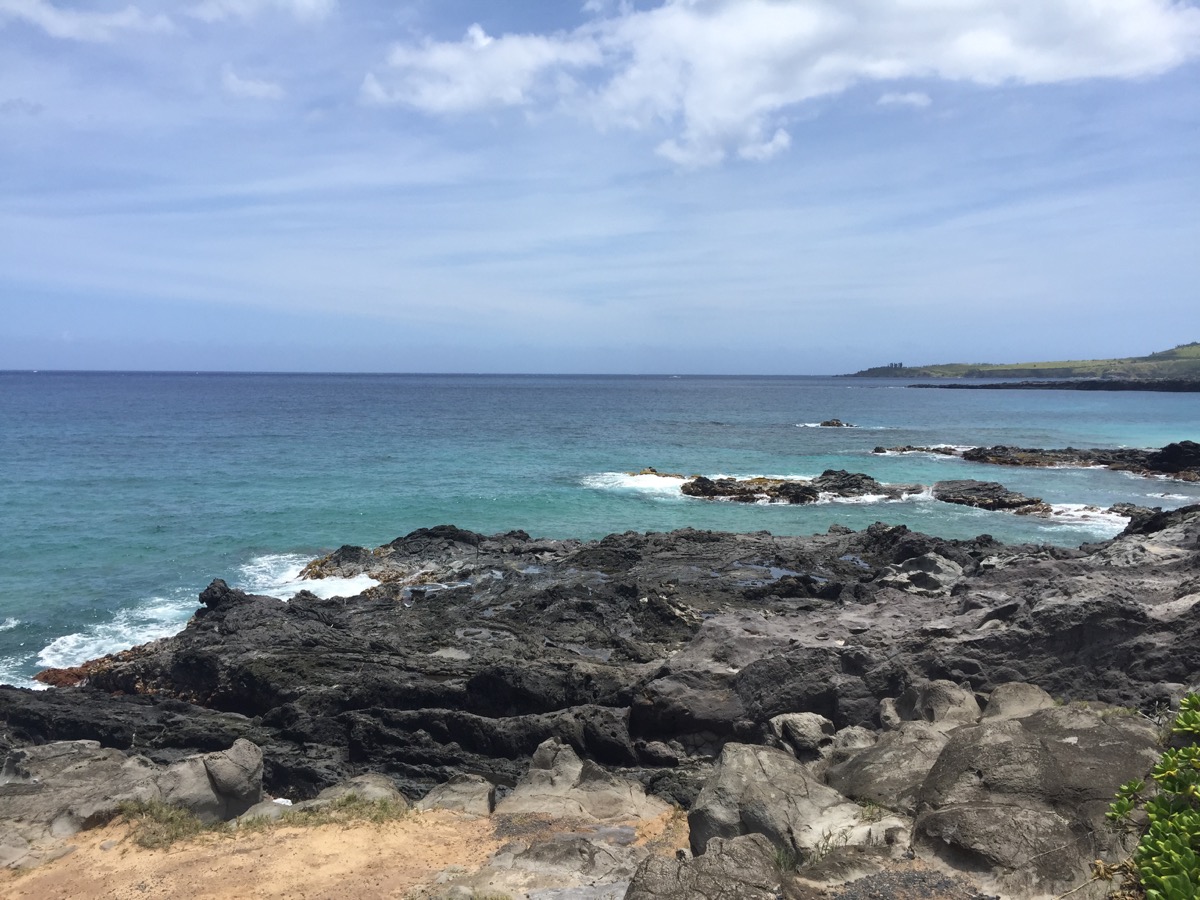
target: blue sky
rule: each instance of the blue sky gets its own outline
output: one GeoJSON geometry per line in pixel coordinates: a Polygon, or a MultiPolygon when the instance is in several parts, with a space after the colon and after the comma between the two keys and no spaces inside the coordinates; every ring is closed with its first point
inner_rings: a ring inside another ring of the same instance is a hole
{"type": "Polygon", "coordinates": [[[1140,354],[1200,338],[1200,7],[1166,0],[692,0],[609,2],[262,0],[0,0],[0,368],[61,368],[316,371],[835,373],[884,362],[1005,361],[1140,354]]]}

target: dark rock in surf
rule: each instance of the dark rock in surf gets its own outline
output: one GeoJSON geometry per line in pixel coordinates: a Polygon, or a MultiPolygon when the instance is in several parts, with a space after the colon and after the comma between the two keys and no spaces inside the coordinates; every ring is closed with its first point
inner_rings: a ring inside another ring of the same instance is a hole
{"type": "Polygon", "coordinates": [[[1006,488],[1001,483],[970,480],[949,480],[935,483],[932,491],[935,499],[945,502],[979,508],[992,511],[1011,511],[1020,514],[1047,514],[1052,510],[1041,498],[1032,498],[1006,488]]]}

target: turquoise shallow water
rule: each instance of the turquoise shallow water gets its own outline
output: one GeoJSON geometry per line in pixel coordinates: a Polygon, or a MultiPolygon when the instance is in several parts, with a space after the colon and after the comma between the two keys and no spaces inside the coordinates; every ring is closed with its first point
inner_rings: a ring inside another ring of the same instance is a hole
{"type": "Polygon", "coordinates": [[[70,664],[178,630],[196,608],[196,595],[214,576],[251,589],[287,595],[303,561],[344,543],[375,546],[418,527],[449,523],[486,532],[521,528],[540,536],[592,538],[616,531],[692,527],[802,534],[825,531],[834,521],[858,528],[883,520],[954,538],[989,533],[1006,540],[1074,544],[1115,534],[1124,523],[1080,508],[1126,502],[1172,507],[1200,501],[1200,486],[1085,469],[1003,470],[935,456],[881,456],[870,453],[876,445],[1160,446],[1171,441],[1200,438],[1200,394],[911,390],[887,380],[788,378],[0,373],[0,681],[23,684],[42,666],[70,664]],[[648,465],[665,472],[812,476],[830,467],[865,472],[885,482],[925,482],[961,476],[995,480],[1058,505],[1064,514],[1048,521],[950,506],[919,495],[900,502],[838,502],[805,507],[713,503],[684,498],[673,482],[625,475],[648,465]],[[850,430],[810,427],[832,416],[861,426],[850,430]]]}

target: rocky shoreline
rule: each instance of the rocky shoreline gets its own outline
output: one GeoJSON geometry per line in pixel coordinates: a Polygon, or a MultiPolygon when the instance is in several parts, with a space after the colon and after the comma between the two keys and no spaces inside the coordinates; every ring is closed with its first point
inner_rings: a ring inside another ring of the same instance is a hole
{"type": "Polygon", "coordinates": [[[913,388],[976,390],[1043,390],[1193,392],[1200,391],[1200,379],[1126,379],[1105,378],[1099,379],[1055,380],[1025,380],[1017,382],[956,383],[915,383],[907,386],[913,388]]]}
{"type": "Polygon", "coordinates": [[[1075,448],[1043,449],[1003,446],[960,448],[943,446],[921,447],[908,445],[888,448],[878,445],[873,452],[877,454],[898,453],[926,453],[958,457],[968,461],[1004,466],[1027,467],[1058,467],[1062,466],[1099,467],[1146,476],[1156,476],[1192,482],[1200,481],[1200,443],[1187,440],[1169,444],[1159,449],[1079,449],[1075,448]]]}
{"type": "MultiPolygon", "coordinates": [[[[214,753],[261,752],[261,790],[299,801],[360,775],[379,775],[413,801],[466,782],[529,814],[585,813],[591,830],[571,838],[612,854],[606,822],[656,815],[669,803],[687,811],[691,855],[670,860],[628,847],[612,871],[576,879],[579,890],[605,884],[632,898],[696,896],[697,884],[723,884],[745,897],[822,897],[911,855],[984,892],[1009,897],[1049,897],[1084,884],[1091,861],[1120,854],[1120,836],[1104,829],[1102,813],[1119,783],[1143,776],[1158,744],[1152,717],[1200,681],[1200,506],[1141,515],[1118,538],[1076,549],[941,539],[884,524],[803,538],[693,531],[612,535],[599,541],[539,540],[519,531],[487,536],[448,526],[419,530],[378,548],[343,547],[308,567],[308,577],[370,575],[379,584],[357,597],[324,600],[303,591],[288,602],[242,593],[216,580],[199,596],[202,607],[179,635],[39,678],[58,688],[39,692],[0,686],[0,751],[9,754],[0,783],[0,845],[14,863],[36,849],[36,823],[14,820],[11,798],[49,791],[50,779],[31,775],[29,759],[69,741],[94,741],[116,767],[204,769],[214,753]]],[[[545,851],[530,844],[505,858],[511,866],[545,851]]]]}

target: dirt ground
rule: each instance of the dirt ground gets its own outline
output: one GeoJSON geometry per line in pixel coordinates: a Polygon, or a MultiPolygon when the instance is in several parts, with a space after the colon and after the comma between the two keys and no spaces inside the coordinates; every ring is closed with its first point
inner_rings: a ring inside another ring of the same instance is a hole
{"type": "Polygon", "coordinates": [[[356,900],[360,898],[403,898],[450,865],[476,869],[500,846],[489,819],[467,819],[452,813],[431,811],[383,825],[326,826],[270,830],[231,837],[211,836],[164,850],[144,850],[129,840],[129,826],[117,823],[75,836],[75,852],[25,873],[0,872],[0,896],[8,900],[151,900],[157,898],[196,900],[232,900],[236,898],[270,898],[274,900],[356,900]]]}

